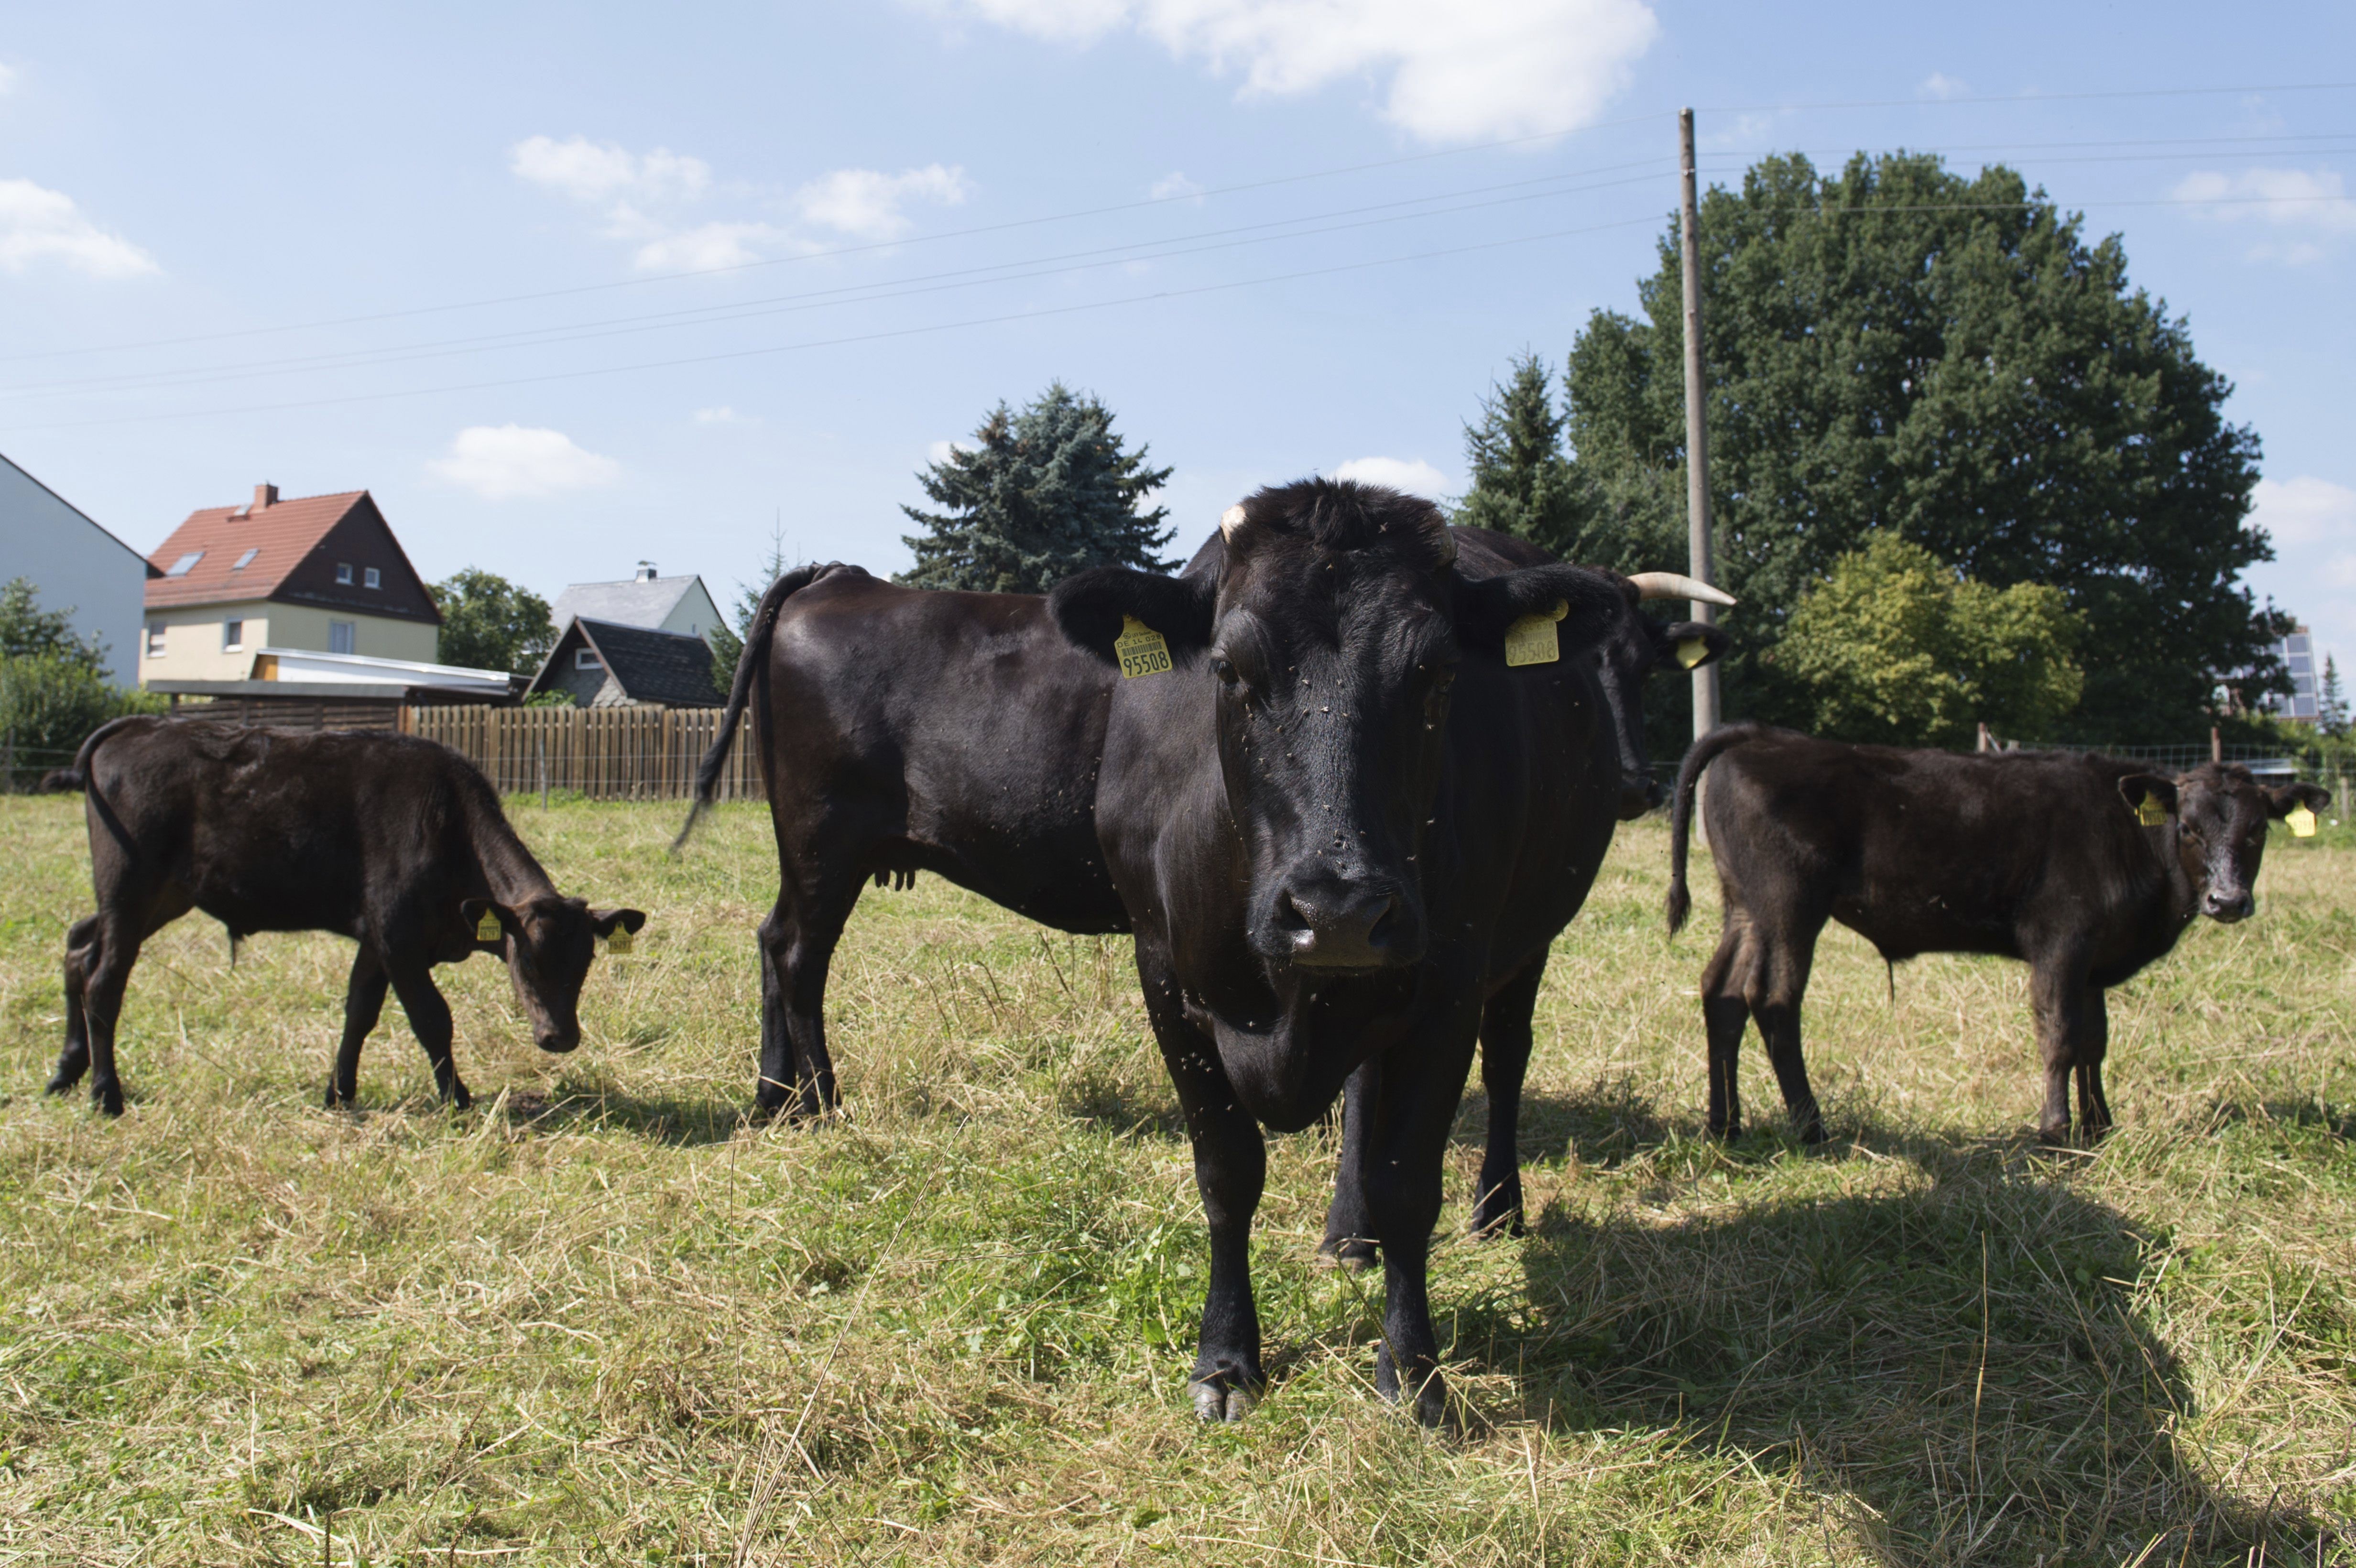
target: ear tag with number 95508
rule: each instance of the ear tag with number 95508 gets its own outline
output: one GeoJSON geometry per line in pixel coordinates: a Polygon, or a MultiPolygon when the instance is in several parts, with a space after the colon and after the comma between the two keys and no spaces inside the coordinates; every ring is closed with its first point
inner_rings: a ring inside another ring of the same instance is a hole
{"type": "Polygon", "coordinates": [[[2286,814],[2285,820],[2294,837],[2302,838],[2314,836],[2317,830],[2317,820],[2312,811],[2303,804],[2286,814]]]}
{"type": "Polygon", "coordinates": [[[1171,670],[1173,665],[1167,643],[1162,635],[1149,627],[1133,615],[1124,614],[1122,633],[1113,645],[1124,678],[1131,678],[1171,670]]]}
{"type": "Polygon", "coordinates": [[[633,945],[633,935],[627,929],[617,926],[607,938],[606,948],[609,955],[626,955],[631,953],[633,945]]]}
{"type": "Polygon", "coordinates": [[[1676,645],[1676,658],[1681,667],[1689,670],[1697,667],[1708,657],[1709,650],[1708,641],[1697,637],[1682,640],[1676,645]]]}
{"type": "Polygon", "coordinates": [[[1521,616],[1509,625],[1505,641],[1505,663],[1511,667],[1556,662],[1560,658],[1557,624],[1567,613],[1567,601],[1558,601],[1549,613],[1521,616]]]}
{"type": "Polygon", "coordinates": [[[486,909],[479,919],[475,933],[477,940],[486,942],[497,942],[502,939],[502,927],[496,911],[486,909]]]}
{"type": "Polygon", "coordinates": [[[2162,826],[2167,823],[2169,816],[2155,795],[2147,794],[2136,811],[2137,821],[2140,825],[2148,827],[2162,826]]]}

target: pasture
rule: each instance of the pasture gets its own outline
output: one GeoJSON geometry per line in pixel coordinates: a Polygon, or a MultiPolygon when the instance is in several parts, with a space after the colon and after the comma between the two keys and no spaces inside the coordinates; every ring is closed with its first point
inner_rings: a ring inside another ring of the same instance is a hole
{"type": "Polygon", "coordinates": [[[1755,1033],[1744,1054],[1750,1134],[1730,1148],[1705,1142],[1697,974],[1717,931],[1715,879],[1697,876],[1695,930],[1663,937],[1666,834],[1658,819],[1630,826],[1547,974],[1524,1125],[1529,1234],[1481,1243],[1461,1234],[1481,1125],[1477,1080],[1462,1114],[1431,1289],[1465,1431],[1427,1436],[1371,1395],[1377,1281],[1315,1266],[1333,1150],[1326,1134],[1274,1139],[1256,1261],[1273,1386],[1248,1424],[1198,1429],[1183,1395],[1205,1247],[1188,1155],[1121,941],[1051,934],[934,880],[865,896],[834,966],[831,1035],[850,1114],[823,1127],[746,1126],[758,998],[751,934],[775,887],[766,813],[723,806],[678,860],[662,854],[681,807],[513,800],[512,818],[566,891],[649,912],[634,953],[592,972],[577,1055],[541,1057],[488,960],[441,970],[476,1110],[446,1113],[394,1002],[361,1064],[358,1115],[320,1110],[350,947],[329,936],[260,936],[231,964],[220,928],[192,916],[150,944],[131,983],[121,1055],[131,1110],[118,1124],[40,1093],[59,1041],[61,934],[91,905],[80,801],[0,797],[0,1562],[185,1563],[1934,1563],[2351,1562],[2356,1543],[2356,832],[2273,843],[2251,923],[2196,927],[2171,958],[2114,995],[2110,1086],[2121,1129],[2097,1154],[2040,1153],[2022,966],[1927,957],[1896,975],[1847,933],[1827,933],[1809,997],[1810,1060],[1835,1142],[1817,1153],[1790,1144],[1755,1033]]]}

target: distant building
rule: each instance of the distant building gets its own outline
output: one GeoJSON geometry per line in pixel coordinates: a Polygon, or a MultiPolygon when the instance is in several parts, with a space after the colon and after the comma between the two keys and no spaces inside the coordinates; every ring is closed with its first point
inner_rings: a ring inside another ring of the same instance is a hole
{"type": "Polygon", "coordinates": [[[624,626],[643,628],[702,638],[708,643],[723,617],[699,575],[659,577],[652,562],[641,562],[636,577],[626,581],[573,584],[564,589],[552,606],[552,624],[561,633],[577,617],[624,626]]]}
{"type": "Polygon", "coordinates": [[[2289,698],[2271,697],[2266,699],[2266,709],[2278,717],[2313,723],[2319,716],[2320,670],[2309,628],[2303,625],[2296,627],[2276,649],[2288,668],[2295,691],[2289,698]]]}
{"type": "Polygon", "coordinates": [[[580,708],[627,706],[716,707],[724,700],[713,686],[712,651],[702,637],[575,616],[572,618],[528,688],[527,697],[549,693],[567,693],[580,708]]]}
{"type": "Polygon", "coordinates": [[[144,587],[153,571],[139,553],[7,459],[0,456],[0,582],[24,577],[35,586],[43,610],[67,612],[75,635],[108,647],[110,677],[128,686],[137,674],[144,587]]]}
{"type": "Polygon", "coordinates": [[[149,559],[160,574],[147,582],[139,667],[141,682],[154,689],[170,689],[165,683],[241,681],[252,677],[256,656],[267,650],[316,652],[432,665],[443,616],[367,491],[281,501],[275,485],[260,485],[247,506],[205,508],[192,513],[149,559]]]}

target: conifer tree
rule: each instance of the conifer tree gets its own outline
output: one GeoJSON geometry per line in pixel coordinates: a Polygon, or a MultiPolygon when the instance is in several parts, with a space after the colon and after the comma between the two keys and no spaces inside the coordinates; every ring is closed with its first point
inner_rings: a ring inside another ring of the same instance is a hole
{"type": "Polygon", "coordinates": [[[1464,427],[1466,455],[1473,484],[1454,509],[1451,521],[1508,532],[1558,550],[1577,534],[1578,515],[1569,464],[1562,446],[1563,418],[1555,411],[1549,373],[1536,353],[1525,353],[1511,361],[1507,379],[1482,400],[1480,420],[1464,427]]]}
{"type": "Polygon", "coordinates": [[[916,565],[895,580],[916,587],[1041,593],[1073,572],[1105,564],[1168,571],[1174,564],[1155,555],[1175,531],[1162,527],[1167,509],[1139,510],[1145,498],[1167,482],[1171,470],[1146,466],[1147,448],[1125,452],[1109,411],[1093,396],[1075,394],[1058,380],[1019,413],[1000,403],[975,432],[974,441],[917,473],[918,483],[941,512],[901,508],[928,532],[903,538],[916,553],[916,565]]]}
{"type": "Polygon", "coordinates": [[[2336,661],[2330,654],[2327,654],[2319,696],[2318,729],[2324,736],[2333,739],[2343,739],[2349,734],[2351,720],[2349,707],[2336,667],[2336,661]]]}

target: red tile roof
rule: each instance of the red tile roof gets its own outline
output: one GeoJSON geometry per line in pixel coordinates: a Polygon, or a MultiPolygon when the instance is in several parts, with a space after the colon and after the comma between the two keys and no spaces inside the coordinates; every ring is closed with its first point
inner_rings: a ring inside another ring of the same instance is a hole
{"type": "Polygon", "coordinates": [[[241,506],[202,508],[192,513],[147,559],[164,576],[148,579],[145,605],[157,608],[277,598],[307,602],[409,619],[440,620],[429,591],[415,572],[366,490],[241,506]],[[382,588],[363,593],[359,584],[335,585],[326,548],[332,534],[341,559],[380,567],[382,588]],[[187,572],[171,576],[172,567],[190,554],[198,558],[187,572]]]}

